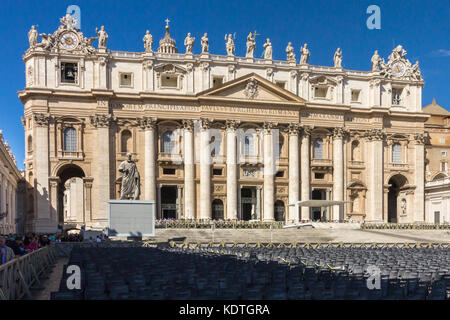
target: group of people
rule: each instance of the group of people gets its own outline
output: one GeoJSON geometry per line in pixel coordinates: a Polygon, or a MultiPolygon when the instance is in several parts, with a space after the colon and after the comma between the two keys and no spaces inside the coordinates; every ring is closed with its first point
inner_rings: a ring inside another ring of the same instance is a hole
{"type": "Polygon", "coordinates": [[[12,259],[17,256],[22,256],[26,254],[34,251],[40,248],[51,244],[57,241],[61,241],[60,239],[56,239],[55,235],[37,235],[33,233],[29,233],[23,236],[15,235],[11,234],[6,236],[0,236],[0,264],[4,264],[12,259]]]}

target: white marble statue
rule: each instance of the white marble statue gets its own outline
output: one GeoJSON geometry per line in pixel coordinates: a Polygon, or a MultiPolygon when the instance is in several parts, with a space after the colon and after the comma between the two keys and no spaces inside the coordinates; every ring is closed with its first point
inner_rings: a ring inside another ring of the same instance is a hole
{"type": "Polygon", "coordinates": [[[30,48],[32,48],[36,47],[38,39],[38,33],[35,26],[33,25],[30,30],[29,29],[28,36],[29,44],[30,48]]]}
{"type": "Polygon", "coordinates": [[[192,54],[193,46],[195,41],[195,37],[191,37],[191,33],[188,33],[187,36],[184,41],[184,45],[186,46],[186,54],[192,54]]]}
{"type": "Polygon", "coordinates": [[[73,18],[68,12],[65,16],[60,19],[61,24],[67,29],[69,30],[73,30],[77,24],[77,19],[73,18]]]}
{"type": "Polygon", "coordinates": [[[153,38],[153,36],[151,35],[149,30],[147,30],[145,36],[144,35],[143,39],[144,44],[145,52],[152,52],[153,38]]]}
{"type": "Polygon", "coordinates": [[[305,43],[303,47],[301,47],[300,52],[301,50],[300,64],[308,64],[308,61],[310,56],[310,52],[307,48],[307,44],[305,43]]]}
{"type": "Polygon", "coordinates": [[[286,48],[287,57],[287,61],[291,62],[295,62],[296,60],[294,51],[294,47],[293,47],[291,42],[289,42],[286,48]]]}
{"type": "Polygon", "coordinates": [[[42,38],[41,43],[40,42],[37,46],[41,47],[45,50],[51,49],[49,48],[52,47],[54,40],[54,39],[52,34],[47,34],[44,33],[40,34],[41,38],[42,38]]]}
{"type": "Polygon", "coordinates": [[[233,34],[228,34],[228,36],[226,35],[225,34],[226,46],[227,55],[230,56],[234,56],[235,48],[234,41],[232,35],[233,34]]]}
{"type": "Polygon", "coordinates": [[[272,60],[272,45],[269,38],[267,38],[266,41],[263,46],[264,48],[264,59],[272,60]]]}
{"type": "Polygon", "coordinates": [[[401,45],[399,45],[392,51],[391,55],[389,55],[388,59],[392,61],[395,60],[401,59],[402,58],[407,54],[406,49],[405,51],[401,45]]]}
{"type": "Polygon", "coordinates": [[[209,50],[209,40],[207,36],[207,33],[204,33],[204,35],[201,39],[202,54],[203,53],[207,53],[209,50]]]}
{"type": "Polygon", "coordinates": [[[337,49],[334,55],[334,67],[337,68],[342,68],[342,52],[340,48],[337,48],[337,49]]]}
{"type": "Polygon", "coordinates": [[[96,30],[96,32],[98,36],[98,49],[106,49],[107,43],[108,35],[105,30],[103,25],[102,27],[101,25],[101,29],[99,31],[97,27],[96,30]]]}
{"type": "Polygon", "coordinates": [[[371,59],[372,67],[372,71],[378,71],[380,65],[381,59],[378,53],[378,50],[375,50],[374,54],[371,59]]]}
{"type": "Polygon", "coordinates": [[[249,58],[253,58],[254,52],[256,46],[255,35],[256,37],[256,32],[254,33],[250,32],[247,37],[246,48],[247,48],[246,53],[246,57],[249,58]]]}
{"type": "Polygon", "coordinates": [[[121,185],[120,200],[139,200],[140,192],[140,176],[136,164],[132,159],[131,152],[126,154],[127,159],[123,161],[120,165],[118,169],[119,172],[123,173],[121,185]]]}

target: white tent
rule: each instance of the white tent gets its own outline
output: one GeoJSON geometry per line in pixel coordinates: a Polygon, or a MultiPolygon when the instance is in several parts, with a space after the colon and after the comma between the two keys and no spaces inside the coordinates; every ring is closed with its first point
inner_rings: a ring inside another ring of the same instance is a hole
{"type": "Polygon", "coordinates": [[[295,203],[289,204],[289,206],[295,206],[295,223],[298,223],[300,219],[299,220],[300,216],[299,207],[303,206],[312,207],[327,207],[337,205],[339,206],[339,220],[342,221],[344,220],[344,204],[352,201],[345,201],[323,200],[304,200],[302,201],[298,201],[295,203]]]}

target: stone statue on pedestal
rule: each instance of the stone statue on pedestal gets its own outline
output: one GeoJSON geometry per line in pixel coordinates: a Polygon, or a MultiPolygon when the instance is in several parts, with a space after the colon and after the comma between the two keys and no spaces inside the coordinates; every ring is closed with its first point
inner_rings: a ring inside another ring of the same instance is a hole
{"type": "Polygon", "coordinates": [[[272,45],[269,38],[267,38],[266,41],[263,46],[264,48],[264,59],[272,60],[272,45]]]}
{"type": "Polygon", "coordinates": [[[293,47],[291,42],[289,42],[286,48],[287,60],[287,61],[292,62],[296,62],[294,50],[294,47],[293,47]]]}
{"type": "Polygon", "coordinates": [[[144,44],[145,52],[150,53],[148,52],[152,52],[153,38],[153,36],[151,35],[149,30],[147,30],[145,35],[143,39],[144,44]]]}
{"type": "Polygon", "coordinates": [[[375,50],[374,54],[371,59],[372,65],[372,71],[378,71],[380,65],[381,59],[378,53],[378,50],[375,50]]]}
{"type": "Polygon", "coordinates": [[[127,159],[121,163],[118,169],[119,172],[123,173],[121,185],[120,200],[139,200],[140,192],[140,176],[136,164],[132,159],[131,153],[127,153],[127,159]]]}
{"type": "Polygon", "coordinates": [[[186,46],[186,54],[192,54],[193,47],[195,39],[195,37],[191,37],[191,34],[189,33],[188,32],[187,36],[184,41],[184,45],[186,46]]]}
{"type": "Polygon", "coordinates": [[[32,48],[36,47],[38,39],[38,33],[34,25],[33,25],[28,33],[29,44],[30,48],[32,48]]]}
{"type": "Polygon", "coordinates": [[[98,49],[106,49],[107,43],[108,35],[105,30],[103,25],[102,27],[101,25],[101,29],[99,31],[97,27],[96,30],[96,32],[98,36],[98,49]]]}
{"type": "Polygon", "coordinates": [[[337,49],[334,55],[334,67],[337,68],[342,68],[342,52],[340,48],[337,48],[337,49]]]}
{"type": "Polygon", "coordinates": [[[307,44],[305,43],[303,47],[302,46],[300,52],[301,50],[300,64],[308,64],[309,56],[310,58],[310,53],[308,49],[307,48],[307,44]]]}
{"type": "Polygon", "coordinates": [[[207,36],[207,33],[204,33],[204,35],[201,39],[202,53],[207,53],[209,50],[209,40],[207,36]]]}
{"type": "Polygon", "coordinates": [[[232,35],[233,34],[228,34],[228,36],[226,35],[225,34],[226,46],[227,55],[230,56],[234,56],[235,48],[234,41],[232,35]]]}
{"type": "Polygon", "coordinates": [[[246,48],[247,46],[246,57],[249,58],[253,58],[254,51],[256,46],[256,42],[255,40],[256,36],[256,32],[254,33],[250,32],[247,37],[246,48]]]}

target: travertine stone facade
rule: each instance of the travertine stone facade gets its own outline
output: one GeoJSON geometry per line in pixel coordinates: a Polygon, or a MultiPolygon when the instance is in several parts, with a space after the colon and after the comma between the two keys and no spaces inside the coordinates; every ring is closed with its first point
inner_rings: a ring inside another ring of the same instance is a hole
{"type": "Polygon", "coordinates": [[[265,59],[253,58],[254,40],[250,39],[246,58],[236,57],[233,37],[227,38],[222,55],[209,53],[207,33],[201,39],[201,54],[194,34],[186,39],[186,53],[180,54],[166,24],[166,32],[158,50],[152,50],[153,36],[146,32],[143,52],[122,52],[107,49],[107,29],[98,31],[101,42],[96,50],[92,45],[93,38],[85,38],[67,19],[61,19],[61,27],[39,43],[30,38],[30,49],[25,53],[26,87],[18,94],[23,104],[27,145],[33,145],[26,159],[26,178],[34,180],[36,200],[32,229],[53,231],[60,223],[66,228],[79,227],[103,228],[107,222],[106,200],[118,197],[120,178],[117,168],[128,152],[132,153],[141,174],[141,199],[157,201],[159,218],[274,220],[354,220],[411,222],[424,220],[424,122],[429,117],[421,112],[421,92],[423,83],[417,63],[413,65],[405,58],[406,52],[400,45],[394,49],[387,62],[373,58],[371,71],[347,70],[339,49],[336,67],[308,65],[312,49],[302,50],[301,64],[297,64],[294,52],[287,50],[287,61],[272,60],[272,46],[267,39],[265,59]],[[64,214],[64,195],[68,180],[74,178],[83,185],[82,212],[68,218],[64,214]],[[287,204],[306,199],[348,200],[343,218],[335,208],[302,208],[299,218],[287,204]]]}

